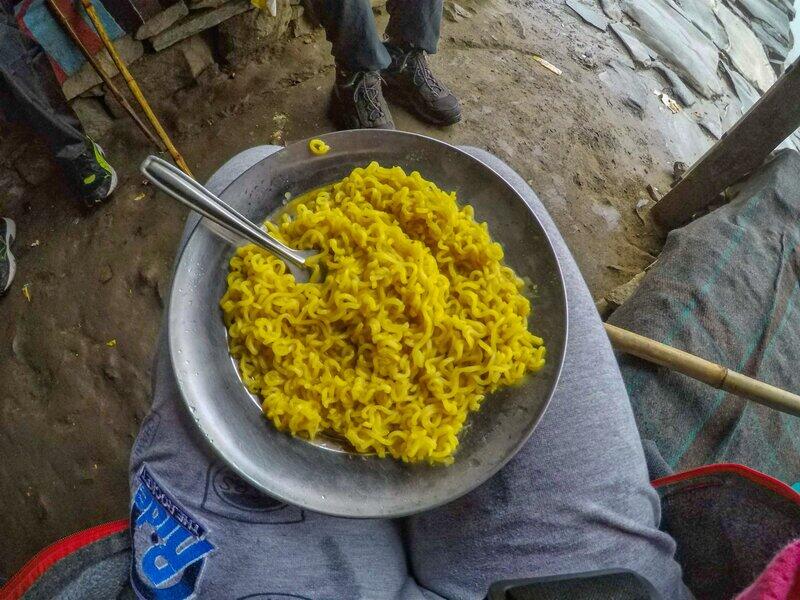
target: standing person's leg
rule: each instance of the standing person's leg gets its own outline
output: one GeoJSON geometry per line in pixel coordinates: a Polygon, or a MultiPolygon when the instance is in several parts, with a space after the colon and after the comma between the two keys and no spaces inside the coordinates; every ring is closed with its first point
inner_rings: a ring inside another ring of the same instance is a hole
{"type": "Polygon", "coordinates": [[[14,16],[0,8],[0,92],[4,100],[3,107],[10,115],[27,123],[47,140],[57,161],[67,165],[85,150],[85,138],[80,123],[64,101],[51,89],[46,89],[49,66],[45,54],[39,46],[19,30],[14,16]]]}
{"type": "Polygon", "coordinates": [[[567,288],[569,327],[566,358],[560,382],[549,407],[533,436],[516,457],[486,484],[448,506],[406,519],[411,569],[420,585],[448,598],[482,599],[491,583],[500,580],[575,573],[608,568],[628,568],[651,582],[667,600],[680,599],[689,595],[681,580],[681,569],[674,559],[675,543],[668,535],[659,531],[660,512],[659,497],[649,484],[642,447],[619,369],[590,295],[574,261],[549,215],[525,182],[505,164],[484,151],[468,150],[500,173],[528,202],[546,229],[559,256],[567,288]]]}
{"type": "Polygon", "coordinates": [[[443,5],[443,0],[387,0],[387,9],[390,19],[385,32],[389,43],[397,46],[414,48],[422,50],[429,54],[435,54],[437,51],[440,33],[443,5]]]}
{"type": "Polygon", "coordinates": [[[389,65],[390,59],[378,33],[371,5],[370,0],[313,0],[314,9],[324,27],[327,39],[332,45],[332,52],[337,68],[348,72],[371,71],[381,71],[389,65]]]}
{"type": "MultiPolygon", "coordinates": [[[[372,600],[423,600],[423,594],[409,575],[398,522],[386,520],[352,520],[324,516],[278,501],[255,490],[214,457],[196,431],[187,410],[182,405],[166,346],[166,325],[162,326],[154,372],[152,408],[142,425],[131,454],[130,479],[132,497],[131,530],[134,550],[130,581],[142,597],[185,597],[238,599],[243,598],[368,598],[372,600]]],[[[272,146],[249,149],[225,164],[207,183],[209,189],[219,194],[234,178],[261,159],[280,148],[272,146]]],[[[179,250],[200,220],[193,215],[188,220],[179,250]]]]}
{"type": "Polygon", "coordinates": [[[389,66],[391,59],[378,33],[370,1],[366,0],[312,0],[312,5],[325,29],[327,39],[332,45],[332,52],[336,65],[336,79],[331,100],[331,116],[340,128],[394,128],[394,124],[382,94],[380,72],[389,66]]]}
{"type": "Polygon", "coordinates": [[[442,0],[388,0],[387,7],[390,17],[386,32],[387,41],[386,47],[391,57],[391,63],[384,75],[387,86],[387,97],[413,110],[424,120],[437,125],[451,125],[461,120],[461,107],[456,97],[441,80],[433,74],[427,62],[426,54],[436,54],[439,39],[443,4],[442,0]]]}
{"type": "Polygon", "coordinates": [[[39,45],[21,32],[13,15],[0,4],[0,99],[7,116],[21,120],[27,124],[46,140],[57,162],[69,173],[81,194],[88,203],[93,204],[102,201],[111,193],[116,185],[116,174],[106,162],[101,151],[85,134],[80,123],[62,96],[44,52],[39,45]]]}

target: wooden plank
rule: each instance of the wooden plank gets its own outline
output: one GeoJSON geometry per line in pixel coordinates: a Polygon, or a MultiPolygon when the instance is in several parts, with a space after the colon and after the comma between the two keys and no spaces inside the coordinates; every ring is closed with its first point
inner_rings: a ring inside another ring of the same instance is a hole
{"type": "Polygon", "coordinates": [[[693,215],[708,206],[728,187],[760,166],[771,152],[800,126],[800,59],[798,59],[746,114],[742,116],[718,142],[695,163],[685,175],[652,209],[653,216],[660,224],[670,229],[680,226],[689,221],[693,215]]]}

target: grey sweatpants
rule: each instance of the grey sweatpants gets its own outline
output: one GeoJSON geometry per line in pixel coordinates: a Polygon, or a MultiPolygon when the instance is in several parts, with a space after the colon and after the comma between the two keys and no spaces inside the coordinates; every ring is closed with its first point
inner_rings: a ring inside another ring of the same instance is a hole
{"type": "MultiPolygon", "coordinates": [[[[563,374],[551,404],[532,437],[513,460],[485,484],[450,505],[399,520],[352,520],[325,516],[282,503],[255,491],[205,449],[180,401],[162,330],[154,372],[153,408],[143,424],[132,453],[131,473],[133,555],[132,584],[142,598],[159,598],[292,599],[481,599],[496,580],[582,572],[613,567],[630,569],[647,579],[669,600],[689,597],[674,557],[675,541],[659,530],[660,510],[658,496],[649,484],[642,448],[619,369],[583,279],[555,226],[532,190],[508,166],[484,151],[465,149],[496,170],[519,191],[536,213],[554,242],[566,280],[570,328],[563,374]]],[[[278,148],[259,146],[234,157],[212,176],[207,186],[218,192],[251,165],[278,148]]],[[[199,222],[190,216],[182,244],[199,222]]]]}

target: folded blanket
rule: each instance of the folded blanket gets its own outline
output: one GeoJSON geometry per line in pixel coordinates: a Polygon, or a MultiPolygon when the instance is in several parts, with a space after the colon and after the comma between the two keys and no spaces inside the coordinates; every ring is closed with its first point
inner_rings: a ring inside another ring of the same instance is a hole
{"type": "MultiPolygon", "coordinates": [[[[800,346],[797,342],[800,316],[800,153],[783,149],[749,178],[732,201],[684,227],[671,232],[656,265],[647,273],[635,295],[610,317],[610,322],[796,393],[800,388],[800,346]]],[[[620,365],[649,461],[652,477],[664,476],[666,470],[683,470],[710,463],[731,462],[747,465],[791,485],[800,480],[800,420],[704,384],[677,373],[628,356],[620,356],[620,365]]]]}

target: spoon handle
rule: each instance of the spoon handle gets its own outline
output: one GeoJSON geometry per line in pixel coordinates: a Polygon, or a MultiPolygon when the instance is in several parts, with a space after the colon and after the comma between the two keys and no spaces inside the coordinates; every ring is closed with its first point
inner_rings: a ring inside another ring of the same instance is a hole
{"type": "Polygon", "coordinates": [[[305,267],[305,259],[308,253],[297,251],[286,246],[273,238],[196,181],[168,162],[158,157],[150,155],[144,160],[140,168],[141,173],[157,187],[175,199],[227,230],[240,236],[248,241],[264,248],[290,263],[300,267],[305,267]]]}

